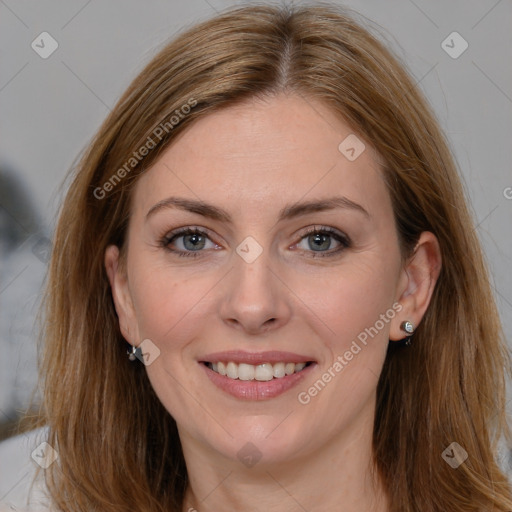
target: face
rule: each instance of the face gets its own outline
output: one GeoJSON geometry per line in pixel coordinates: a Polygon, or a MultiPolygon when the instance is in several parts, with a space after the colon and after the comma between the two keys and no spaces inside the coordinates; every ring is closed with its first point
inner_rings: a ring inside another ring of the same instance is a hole
{"type": "Polygon", "coordinates": [[[279,96],[230,107],[201,119],[182,134],[135,186],[129,227],[125,270],[117,266],[117,248],[109,247],[106,260],[122,332],[132,345],[143,343],[149,379],[163,405],[176,420],[185,450],[200,450],[235,461],[252,449],[265,462],[294,461],[356,434],[372,422],[377,383],[390,338],[401,339],[398,324],[407,318],[410,283],[402,263],[390,198],[384,183],[378,157],[366,140],[363,152],[352,137],[338,148],[353,131],[320,102],[295,96],[279,96]]]}

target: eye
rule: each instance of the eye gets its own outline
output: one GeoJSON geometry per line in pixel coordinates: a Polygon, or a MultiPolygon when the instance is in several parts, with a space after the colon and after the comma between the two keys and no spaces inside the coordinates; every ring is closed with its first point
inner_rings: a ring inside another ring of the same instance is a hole
{"type": "Polygon", "coordinates": [[[313,254],[312,257],[325,257],[332,256],[339,253],[351,245],[348,237],[332,228],[326,227],[317,228],[316,226],[309,230],[302,236],[301,241],[295,246],[306,251],[310,251],[318,254],[313,254]],[[332,246],[337,244],[338,244],[337,249],[332,246]]]}
{"type": "Polygon", "coordinates": [[[167,250],[180,256],[189,257],[197,257],[203,249],[214,249],[219,246],[213,243],[208,236],[206,232],[196,228],[183,228],[181,229],[166,235],[161,241],[161,245],[167,250]],[[174,244],[175,248],[172,247],[174,244]]]}
{"type": "MultiPolygon", "coordinates": [[[[160,241],[160,245],[168,251],[180,257],[199,257],[201,252],[205,249],[217,249],[221,247],[214,243],[205,231],[197,228],[186,227],[167,234],[160,241]]],[[[315,226],[310,229],[301,237],[301,241],[293,246],[307,252],[312,252],[312,257],[327,257],[336,255],[351,245],[350,239],[342,233],[328,227],[319,227],[315,226]]]]}

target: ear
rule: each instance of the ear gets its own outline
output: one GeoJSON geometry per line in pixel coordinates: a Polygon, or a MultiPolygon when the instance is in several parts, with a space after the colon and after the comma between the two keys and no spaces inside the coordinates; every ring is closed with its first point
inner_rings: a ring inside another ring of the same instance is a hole
{"type": "Polygon", "coordinates": [[[389,338],[395,341],[405,338],[408,334],[400,329],[400,324],[407,320],[411,322],[415,329],[419,325],[430,302],[442,265],[441,253],[438,241],[434,234],[430,232],[422,232],[412,255],[405,264],[401,272],[397,289],[397,301],[401,304],[402,308],[391,323],[389,338]]]}
{"type": "Polygon", "coordinates": [[[116,245],[111,245],[106,248],[104,261],[111,288],[116,311],[119,319],[120,329],[123,336],[131,345],[138,345],[138,329],[135,312],[130,292],[127,274],[125,266],[120,264],[119,253],[119,249],[116,245]]]}

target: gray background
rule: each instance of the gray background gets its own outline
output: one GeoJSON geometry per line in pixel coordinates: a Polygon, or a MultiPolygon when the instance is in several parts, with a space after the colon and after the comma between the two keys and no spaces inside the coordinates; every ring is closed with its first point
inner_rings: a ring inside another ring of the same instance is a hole
{"type": "MultiPolygon", "coordinates": [[[[125,88],[162,44],[180,29],[230,6],[251,3],[208,0],[191,0],[186,2],[117,0],[31,1],[0,0],[1,75],[0,80],[0,116],[2,129],[0,140],[0,357],[0,424],[13,420],[18,409],[26,405],[36,379],[35,316],[47,262],[47,251],[57,209],[63,194],[62,183],[67,172],[125,88]],[[32,41],[45,30],[58,42],[58,48],[48,59],[42,59],[31,47],[32,41]]],[[[455,1],[399,0],[386,1],[367,0],[343,2],[375,22],[389,44],[407,65],[432,104],[454,150],[474,212],[478,233],[485,249],[507,338],[512,339],[512,282],[511,259],[512,175],[510,171],[512,110],[512,2],[508,0],[455,1]],[[454,31],[460,33],[470,47],[455,60],[440,45],[454,31]]]]}

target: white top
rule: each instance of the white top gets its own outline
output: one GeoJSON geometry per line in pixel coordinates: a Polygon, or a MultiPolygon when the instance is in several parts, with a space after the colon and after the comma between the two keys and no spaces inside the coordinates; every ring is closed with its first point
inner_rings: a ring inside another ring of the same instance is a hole
{"type": "Polygon", "coordinates": [[[57,452],[45,441],[46,435],[46,429],[42,428],[10,438],[0,443],[0,512],[50,512],[49,500],[46,493],[46,487],[44,481],[44,469],[48,467],[58,458],[57,452]],[[32,485],[38,466],[42,468],[39,473],[37,481],[32,485]]]}

